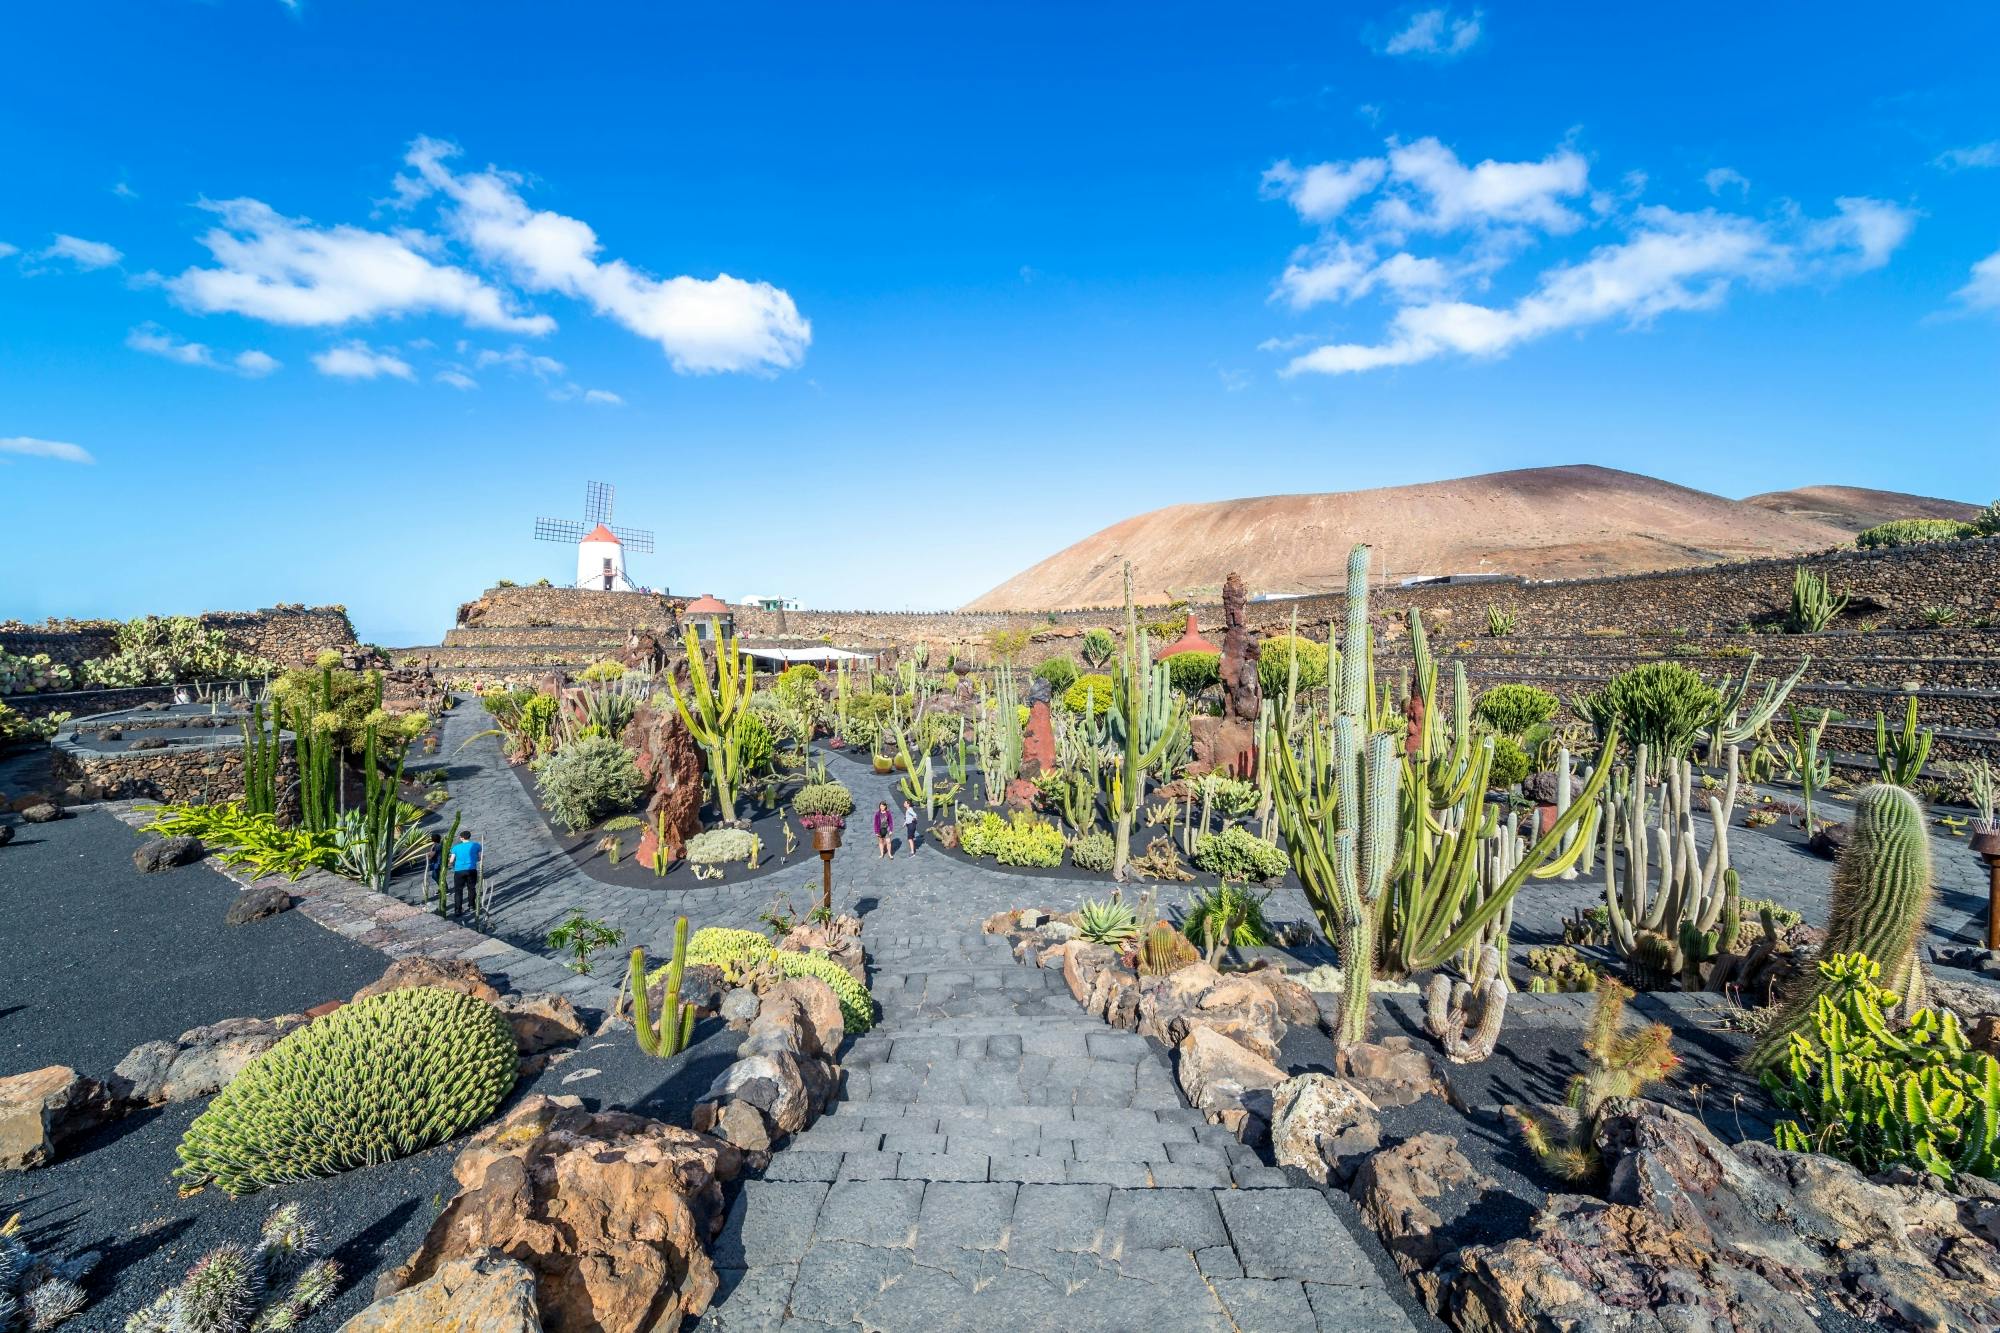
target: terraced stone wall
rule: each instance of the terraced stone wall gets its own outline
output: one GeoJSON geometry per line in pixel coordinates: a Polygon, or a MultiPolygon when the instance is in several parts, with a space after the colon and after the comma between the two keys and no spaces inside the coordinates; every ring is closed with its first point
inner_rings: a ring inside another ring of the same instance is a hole
{"type": "MultiPolygon", "coordinates": [[[[310,664],[321,650],[351,650],[359,645],[344,606],[306,607],[298,604],[243,612],[226,611],[204,612],[198,618],[206,628],[222,630],[230,647],[287,666],[310,664]]],[[[52,620],[38,624],[8,623],[0,626],[0,649],[20,655],[46,654],[54,661],[72,667],[116,652],[117,621],[52,620]]]]}

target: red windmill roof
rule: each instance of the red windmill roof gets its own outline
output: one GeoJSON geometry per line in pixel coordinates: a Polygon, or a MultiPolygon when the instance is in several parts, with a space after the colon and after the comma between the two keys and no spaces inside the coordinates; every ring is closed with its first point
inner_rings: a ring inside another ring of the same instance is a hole
{"type": "Polygon", "coordinates": [[[608,542],[614,544],[623,545],[619,538],[609,529],[604,524],[600,523],[580,540],[584,542],[608,542]]]}
{"type": "Polygon", "coordinates": [[[1197,627],[1197,619],[1194,613],[1188,613],[1186,628],[1182,637],[1170,646],[1159,651],[1155,656],[1156,660],[1188,652],[1220,653],[1217,646],[1202,637],[1197,627]]]}
{"type": "Polygon", "coordinates": [[[693,615],[708,615],[727,614],[731,608],[711,594],[705,594],[687,605],[685,614],[693,615]]]}

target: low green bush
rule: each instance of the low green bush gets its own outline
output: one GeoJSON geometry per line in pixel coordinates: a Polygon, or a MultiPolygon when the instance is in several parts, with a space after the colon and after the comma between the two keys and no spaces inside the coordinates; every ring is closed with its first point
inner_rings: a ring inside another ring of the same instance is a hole
{"type": "Polygon", "coordinates": [[[247,814],[240,801],[213,805],[172,804],[159,807],[141,831],[166,836],[192,836],[201,839],[205,848],[225,864],[246,867],[256,877],[281,876],[294,881],[311,869],[338,870],[340,866],[340,831],[335,829],[314,833],[295,827],[280,827],[271,814],[247,814]]]}
{"type": "Polygon", "coordinates": [[[1511,736],[1499,734],[1493,736],[1494,750],[1488,781],[1491,788],[1511,788],[1519,785],[1528,775],[1531,765],[1529,757],[1523,746],[1511,736]]]}
{"type": "Polygon", "coordinates": [[[800,789],[791,802],[795,816],[826,815],[845,818],[853,813],[856,804],[850,790],[838,782],[810,784],[800,789]]]}
{"type": "Polygon", "coordinates": [[[1053,824],[1024,811],[1018,811],[1002,832],[995,855],[1000,864],[1039,867],[1052,867],[1061,864],[1065,843],[1061,831],[1053,824]]]}
{"type": "Polygon", "coordinates": [[[246,1065],[191,1124],[178,1148],[181,1164],[174,1173],[193,1189],[212,1183],[234,1196],[285,1182],[326,1176],[407,1156],[475,1127],[489,1117],[517,1078],[518,1058],[512,1030],[494,1007],[473,996],[429,986],[390,991],[342,1007],[294,1032],[246,1065]]]}
{"type": "Polygon", "coordinates": [[[1298,687],[1302,690],[1324,687],[1328,680],[1329,658],[1327,644],[1301,636],[1278,634],[1264,639],[1259,650],[1258,673],[1263,693],[1270,698],[1281,698],[1291,678],[1291,662],[1296,655],[1298,687]]]}
{"type": "Polygon", "coordinates": [[[1049,683],[1053,695],[1060,696],[1073,684],[1080,674],[1077,664],[1068,656],[1056,656],[1039,663],[1033,670],[1033,676],[1049,683]]]}
{"type": "Polygon", "coordinates": [[[1198,868],[1233,881],[1255,880],[1262,881],[1282,877],[1289,868],[1289,860],[1282,851],[1239,825],[1232,825],[1218,834],[1203,834],[1196,839],[1192,859],[1198,868]]]}
{"type": "MultiPolygon", "coordinates": [[[[824,981],[833,989],[840,1004],[845,1030],[850,1034],[864,1033],[874,1026],[874,1005],[867,988],[825,955],[776,949],[763,934],[746,930],[710,927],[697,930],[689,939],[684,963],[723,966],[771,962],[784,977],[809,976],[824,981]]],[[[663,966],[649,977],[649,985],[663,979],[670,968],[663,966]]]]}
{"type": "Polygon", "coordinates": [[[185,616],[144,616],[122,624],[116,629],[116,650],[109,656],[84,662],[79,670],[88,684],[111,687],[179,683],[257,677],[269,674],[274,664],[230,648],[223,630],[205,628],[197,618],[185,616]]]}
{"type": "Polygon", "coordinates": [[[1871,527],[1856,535],[1856,546],[1862,549],[1888,548],[1943,541],[1960,540],[1980,535],[1980,529],[1971,523],[1939,518],[1909,518],[1890,521],[1871,527]]]}
{"type": "Polygon", "coordinates": [[[1219,682],[1219,654],[1199,651],[1191,651],[1175,654],[1165,659],[1171,687],[1183,694],[1194,696],[1219,682]]]}
{"type": "Polygon", "coordinates": [[[1519,739],[1534,727],[1549,722],[1560,708],[1560,701],[1555,694],[1535,686],[1522,684],[1502,684],[1491,687],[1482,693],[1474,709],[1474,717],[1496,732],[1519,739]]]}
{"type": "Polygon", "coordinates": [[[1190,897],[1181,925],[1182,933],[1198,948],[1207,949],[1211,930],[1227,936],[1226,943],[1241,947],[1253,947],[1270,944],[1272,936],[1264,911],[1265,895],[1250,892],[1237,883],[1229,883],[1218,887],[1197,891],[1190,897]]]}
{"type": "Polygon", "coordinates": [[[717,828],[696,833],[687,841],[686,859],[693,863],[707,865],[749,861],[758,848],[758,836],[747,830],[731,828],[717,828]]]}
{"type": "Polygon", "coordinates": [[[570,834],[580,833],[607,816],[629,811],[644,794],[646,783],[630,751],[611,737],[599,735],[581,738],[533,762],[532,767],[540,794],[551,814],[570,834]]]}
{"type": "Polygon", "coordinates": [[[1078,677],[1061,695],[1062,706],[1071,713],[1082,714],[1089,710],[1101,717],[1109,712],[1112,702],[1113,682],[1111,676],[1101,673],[1090,673],[1078,677]]]}
{"type": "Polygon", "coordinates": [[[1112,870],[1115,857],[1115,844],[1111,835],[1101,830],[1094,830],[1080,836],[1072,842],[1070,849],[1071,861],[1077,868],[1100,873],[1112,870]]]}
{"type": "Polygon", "coordinates": [[[994,811],[977,811],[961,805],[958,810],[957,827],[959,831],[960,849],[974,857],[993,855],[997,853],[1001,837],[1007,828],[1006,821],[994,811]]]}
{"type": "Polygon", "coordinates": [[[1202,776],[1198,782],[1199,791],[1208,801],[1214,810],[1226,816],[1239,816],[1254,810],[1261,801],[1261,792],[1254,782],[1233,777],[1223,772],[1212,772],[1202,776]]]}

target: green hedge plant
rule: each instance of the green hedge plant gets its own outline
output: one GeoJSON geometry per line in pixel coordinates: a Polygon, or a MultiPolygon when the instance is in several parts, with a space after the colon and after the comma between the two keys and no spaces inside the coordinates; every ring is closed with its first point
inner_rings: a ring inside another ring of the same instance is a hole
{"type": "Polygon", "coordinates": [[[1262,881],[1283,877],[1291,864],[1283,852],[1240,825],[1232,825],[1218,834],[1203,834],[1195,840],[1192,859],[1198,868],[1233,881],[1257,880],[1262,881]]]}
{"type": "Polygon", "coordinates": [[[608,816],[629,811],[645,792],[645,780],[630,751],[609,736],[585,736],[535,761],[532,766],[541,795],[552,816],[572,834],[580,833],[608,816]]]}

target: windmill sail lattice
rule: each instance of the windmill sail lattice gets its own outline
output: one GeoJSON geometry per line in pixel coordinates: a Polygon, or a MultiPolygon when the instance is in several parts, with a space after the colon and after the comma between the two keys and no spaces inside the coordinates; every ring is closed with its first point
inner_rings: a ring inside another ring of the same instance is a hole
{"type": "Polygon", "coordinates": [[[615,535],[629,553],[652,554],[655,548],[653,531],[627,527],[611,523],[615,498],[614,487],[608,483],[592,481],[586,483],[586,496],[583,521],[540,517],[535,520],[534,536],[538,540],[575,544],[581,542],[597,526],[602,525],[615,535]]]}

